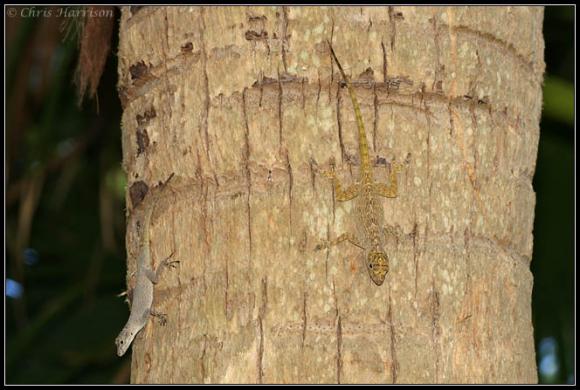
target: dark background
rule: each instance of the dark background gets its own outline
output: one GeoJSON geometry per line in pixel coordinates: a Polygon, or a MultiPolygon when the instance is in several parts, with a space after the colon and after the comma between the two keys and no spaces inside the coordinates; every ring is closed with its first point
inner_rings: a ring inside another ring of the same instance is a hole
{"type": "MultiPolygon", "coordinates": [[[[116,297],[125,287],[125,176],[121,167],[120,104],[116,88],[116,56],[110,54],[98,91],[98,99],[86,101],[79,110],[73,80],[78,56],[75,23],[63,24],[60,18],[10,18],[6,16],[6,81],[5,229],[6,383],[125,383],[129,380],[130,352],[122,358],[116,357],[113,340],[128,317],[128,310],[122,299],[116,297]]],[[[531,268],[534,275],[533,316],[540,383],[574,383],[575,344],[573,223],[574,219],[574,27],[575,9],[571,7],[546,7],[544,25],[546,73],[539,150],[533,186],[537,194],[534,231],[534,252],[531,268]]],[[[112,47],[115,52],[118,32],[115,25],[112,47]]]]}

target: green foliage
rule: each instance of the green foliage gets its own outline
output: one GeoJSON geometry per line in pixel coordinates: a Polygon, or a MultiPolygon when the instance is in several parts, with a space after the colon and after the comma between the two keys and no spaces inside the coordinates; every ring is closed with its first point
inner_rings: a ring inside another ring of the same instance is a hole
{"type": "Polygon", "coordinates": [[[545,78],[543,94],[544,98],[543,117],[554,120],[562,123],[568,126],[573,126],[574,122],[574,91],[572,83],[556,76],[549,76],[545,78]]]}
{"type": "Polygon", "coordinates": [[[573,378],[575,365],[574,356],[574,331],[573,312],[574,308],[573,279],[574,262],[573,241],[573,202],[574,176],[573,172],[574,108],[573,82],[574,66],[574,9],[570,7],[545,7],[544,34],[546,46],[545,57],[547,68],[544,87],[544,101],[537,166],[533,184],[537,197],[534,226],[534,250],[531,268],[534,275],[534,286],[532,304],[540,383],[567,383],[573,378]],[[555,340],[555,354],[549,355],[541,346],[545,340],[555,340]]]}
{"type": "Polygon", "coordinates": [[[125,269],[124,232],[124,198],[125,176],[121,168],[120,121],[120,105],[115,88],[116,80],[116,58],[111,55],[99,91],[100,105],[98,114],[95,106],[79,109],[72,81],[76,63],[77,47],[75,40],[64,40],[58,32],[59,22],[47,17],[12,19],[12,35],[7,36],[7,55],[9,59],[7,101],[7,166],[6,231],[7,245],[6,264],[7,278],[22,285],[24,296],[6,298],[6,343],[6,383],[110,383],[115,377],[127,382],[128,377],[118,375],[124,361],[116,357],[113,340],[126,319],[127,305],[115,295],[123,290],[125,269]],[[103,233],[111,234],[114,245],[106,250],[103,244],[103,233]],[[106,215],[113,215],[114,221],[103,220],[102,206],[112,208],[106,215]]]}

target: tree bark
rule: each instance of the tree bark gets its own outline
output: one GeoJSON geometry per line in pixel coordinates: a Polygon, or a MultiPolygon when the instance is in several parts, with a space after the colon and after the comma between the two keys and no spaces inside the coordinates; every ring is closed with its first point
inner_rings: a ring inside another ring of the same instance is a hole
{"type": "MultiPolygon", "coordinates": [[[[530,267],[535,196],[531,183],[537,154],[543,70],[542,7],[125,7],[122,12],[119,51],[119,89],[123,107],[123,162],[128,178],[128,215],[147,187],[176,174],[152,218],[152,255],[155,265],[174,249],[180,268],[166,272],[156,288],[156,307],[169,316],[165,328],[151,320],[133,344],[132,383],[533,383],[537,382],[531,309],[532,276],[530,267]],[[335,203],[331,182],[320,174],[334,163],[339,178],[352,183],[358,176],[358,146],[354,113],[346,90],[338,87],[339,76],[325,41],[329,39],[352,81],[363,113],[377,180],[387,181],[390,161],[402,163],[398,198],[384,199],[385,219],[393,234],[386,247],[392,263],[384,285],[376,287],[367,275],[361,250],[345,242],[326,251],[313,251],[318,242],[355,228],[352,202],[335,203]]],[[[135,267],[136,230],[127,229],[128,275],[135,267]]]]}

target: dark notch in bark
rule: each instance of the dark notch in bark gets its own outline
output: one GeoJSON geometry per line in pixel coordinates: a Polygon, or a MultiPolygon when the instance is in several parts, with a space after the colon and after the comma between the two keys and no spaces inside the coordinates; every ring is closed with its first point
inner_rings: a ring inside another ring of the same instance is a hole
{"type": "Polygon", "coordinates": [[[251,194],[252,190],[251,183],[251,172],[249,168],[249,162],[251,150],[250,151],[249,128],[247,113],[247,107],[246,98],[247,88],[244,88],[242,95],[242,110],[244,121],[244,149],[243,154],[244,168],[244,172],[246,177],[247,193],[246,205],[247,213],[247,223],[249,246],[249,253],[250,259],[252,254],[252,240],[251,217],[251,194]]]}
{"type": "Polygon", "coordinates": [[[279,89],[278,102],[278,116],[279,138],[279,146],[281,147],[282,146],[283,114],[282,106],[283,92],[281,79],[279,71],[278,73],[278,85],[279,89]]]}
{"type": "Polygon", "coordinates": [[[343,364],[342,359],[342,328],[341,317],[339,313],[338,302],[338,298],[336,294],[336,287],[333,279],[332,285],[332,289],[333,297],[335,305],[335,315],[337,319],[336,333],[337,345],[336,369],[337,383],[340,384],[341,382],[341,373],[343,364]]]}
{"type": "Polygon", "coordinates": [[[321,84],[320,76],[320,72],[318,69],[318,86],[317,93],[316,104],[316,108],[318,111],[318,107],[321,90],[322,85],[321,84]]]}
{"type": "MultiPolygon", "coordinates": [[[[251,41],[261,41],[265,45],[267,54],[269,57],[270,53],[269,36],[266,28],[266,24],[267,18],[264,14],[260,16],[248,16],[247,18],[249,26],[244,35],[246,40],[251,41]]],[[[274,32],[272,39],[277,39],[276,35],[274,32]]]]}
{"type": "Polygon", "coordinates": [[[282,23],[282,37],[281,41],[282,49],[282,60],[284,68],[284,71],[286,74],[287,70],[286,47],[287,40],[288,14],[288,8],[285,6],[283,6],[282,9],[283,18],[282,23]]]}
{"type": "Polygon", "coordinates": [[[439,363],[440,349],[439,345],[440,327],[439,323],[440,313],[440,303],[439,294],[435,286],[435,282],[433,278],[432,282],[431,301],[432,329],[432,341],[435,352],[436,359],[435,360],[435,383],[439,383],[439,363]]]}
{"type": "Polygon", "coordinates": [[[398,362],[396,352],[396,346],[395,329],[393,320],[392,309],[391,293],[389,290],[389,302],[388,317],[388,321],[390,325],[390,342],[391,364],[391,368],[392,382],[394,385],[397,381],[398,369],[398,362]]]}
{"type": "MultiPolygon", "coordinates": [[[[464,246],[466,254],[465,260],[466,262],[466,279],[464,297],[471,297],[471,251],[470,242],[471,232],[471,228],[469,225],[464,231],[464,246]]],[[[473,218],[471,218],[470,225],[474,224],[473,218]]],[[[465,318],[466,319],[471,317],[471,313],[465,318]]]]}
{"type": "Polygon", "coordinates": [[[315,173],[318,169],[318,165],[315,159],[311,157],[309,160],[309,166],[311,181],[312,188],[313,192],[315,191],[316,177],[315,173]]]}
{"type": "Polygon", "coordinates": [[[262,302],[259,310],[258,319],[259,337],[260,337],[258,354],[257,365],[257,382],[261,384],[263,381],[263,364],[264,342],[264,336],[263,319],[265,315],[267,304],[268,297],[267,296],[267,278],[263,278],[261,285],[261,298],[262,302]]]}
{"type": "MultiPolygon", "coordinates": [[[[206,253],[210,253],[211,246],[210,241],[210,234],[208,226],[208,186],[206,181],[202,180],[201,159],[200,155],[198,150],[196,150],[197,161],[197,165],[195,173],[195,177],[200,184],[200,189],[203,194],[202,196],[203,200],[202,202],[200,223],[202,227],[204,241],[206,248],[206,253]]],[[[204,268],[204,283],[205,281],[205,266],[204,268]]]]}
{"type": "MultiPolygon", "coordinates": [[[[328,265],[330,253],[327,249],[325,259],[325,279],[328,283],[328,265]]],[[[330,227],[328,223],[327,222],[326,231],[326,240],[330,242],[330,227]]],[[[335,215],[334,200],[334,196],[333,198],[333,225],[334,223],[335,215]]],[[[334,283],[333,286],[333,293],[335,293],[334,287],[334,283]]]]}
{"type": "Polygon", "coordinates": [[[182,53],[191,53],[193,49],[193,45],[192,42],[186,42],[185,44],[181,45],[180,49],[182,53]]]}
{"type": "Polygon", "coordinates": [[[259,345],[257,365],[257,383],[262,384],[263,382],[263,359],[264,347],[263,342],[264,344],[263,325],[263,320],[261,316],[258,317],[259,336],[260,340],[259,341],[259,345]]]}
{"type": "Polygon", "coordinates": [[[203,340],[204,338],[202,353],[200,359],[200,372],[201,370],[202,383],[205,383],[206,373],[205,360],[207,345],[207,335],[203,334],[203,340]]]}
{"type": "Polygon", "coordinates": [[[336,97],[337,101],[336,109],[338,132],[339,142],[341,154],[341,162],[344,163],[345,157],[345,150],[343,142],[342,131],[342,124],[340,118],[341,117],[340,112],[341,102],[340,85],[338,85],[337,89],[337,93],[336,97]]]}
{"type": "Polygon", "coordinates": [[[133,17],[139,12],[147,6],[130,6],[131,17],[133,17]]]}
{"type": "MultiPolygon", "coordinates": [[[[331,100],[332,84],[334,80],[334,62],[332,58],[331,52],[332,51],[328,50],[328,55],[330,71],[330,82],[328,85],[328,96],[329,104],[331,100]]],[[[334,19],[332,18],[331,30],[329,42],[330,41],[331,45],[333,41],[334,27],[334,19]]]]}
{"type": "Polygon", "coordinates": [[[246,40],[251,41],[262,40],[266,40],[268,39],[268,35],[267,31],[263,30],[262,29],[259,33],[253,30],[247,30],[244,35],[246,40]]]}
{"type": "Polygon", "coordinates": [[[145,63],[143,60],[140,61],[134,64],[129,67],[129,71],[131,78],[132,81],[140,80],[141,79],[145,76],[149,74],[149,68],[145,63]]]}
{"type": "Polygon", "coordinates": [[[202,12],[200,16],[201,24],[201,29],[202,36],[200,39],[201,45],[201,49],[203,65],[203,82],[204,102],[204,106],[202,123],[202,127],[205,146],[206,155],[209,162],[209,146],[208,123],[209,111],[210,107],[209,84],[209,80],[207,70],[207,53],[204,39],[203,34],[205,31],[205,25],[202,12]]]}
{"type": "Polygon", "coordinates": [[[263,23],[267,21],[267,16],[265,15],[261,15],[259,16],[249,16],[248,19],[249,22],[259,22],[263,23]]]}
{"type": "Polygon", "coordinates": [[[341,382],[342,359],[342,329],[341,318],[342,317],[338,316],[336,336],[337,338],[337,383],[340,384],[341,382]]]}
{"type": "MultiPolygon", "coordinates": [[[[430,141],[431,137],[431,128],[430,109],[428,105],[426,100],[424,100],[423,105],[424,103],[425,113],[425,117],[427,124],[426,150],[427,158],[426,156],[427,164],[427,177],[431,177],[431,169],[430,165],[431,155],[430,141]]],[[[430,197],[431,193],[429,193],[430,197]]]]}
{"type": "Polygon", "coordinates": [[[136,116],[136,121],[138,126],[136,131],[137,151],[137,157],[141,154],[146,151],[150,144],[150,142],[147,131],[146,132],[146,127],[152,119],[156,117],[156,112],[154,107],[152,107],[143,113],[136,116]]]}
{"type": "Polygon", "coordinates": [[[429,20],[431,21],[434,35],[433,37],[435,49],[435,58],[436,58],[433,83],[431,87],[432,92],[442,93],[442,80],[441,80],[444,69],[444,65],[441,65],[440,54],[439,30],[436,17],[434,17],[429,20]]]}
{"type": "Polygon", "coordinates": [[[395,41],[396,39],[396,33],[395,14],[393,5],[388,7],[388,12],[390,28],[390,44],[391,52],[394,52],[395,41]]]}
{"type": "Polygon", "coordinates": [[[133,208],[137,207],[143,200],[149,191],[148,185],[143,181],[136,181],[130,186],[129,191],[131,202],[133,208]]]}
{"type": "Polygon", "coordinates": [[[143,115],[137,114],[136,119],[138,126],[147,126],[151,120],[151,119],[156,118],[156,111],[154,107],[151,107],[151,108],[143,113],[143,115]]]}
{"type": "Polygon", "coordinates": [[[229,263],[228,259],[229,257],[227,254],[225,257],[224,255],[225,265],[225,277],[224,298],[224,314],[227,322],[230,318],[229,311],[228,299],[229,279],[229,263]]]}
{"type": "Polygon", "coordinates": [[[302,334],[301,347],[303,350],[305,341],[307,325],[307,294],[305,290],[303,293],[303,310],[302,317],[303,323],[302,334]]]}
{"type": "Polygon", "coordinates": [[[386,83],[387,81],[388,62],[386,50],[385,46],[383,41],[381,41],[381,45],[383,56],[383,82],[386,83]]]}
{"type": "Polygon", "coordinates": [[[138,128],[136,133],[137,143],[137,156],[138,156],[144,152],[148,148],[149,144],[149,138],[146,129],[142,128],[142,129],[138,128]]]}
{"type": "Polygon", "coordinates": [[[415,299],[417,298],[418,286],[418,273],[419,269],[418,258],[418,252],[416,240],[417,240],[418,228],[417,222],[415,221],[411,235],[413,243],[413,258],[415,269],[415,299]]]}
{"type": "MultiPolygon", "coordinates": [[[[293,190],[293,176],[292,167],[290,161],[288,152],[285,148],[284,152],[286,160],[287,169],[289,178],[288,177],[289,183],[288,193],[289,201],[289,218],[290,238],[292,235],[292,216],[293,190]]],[[[290,244],[290,239],[289,241],[289,246],[290,244]]]]}
{"type": "Polygon", "coordinates": [[[306,102],[305,90],[306,78],[302,78],[301,86],[302,102],[302,109],[304,112],[305,108],[305,100],[306,102]]]}

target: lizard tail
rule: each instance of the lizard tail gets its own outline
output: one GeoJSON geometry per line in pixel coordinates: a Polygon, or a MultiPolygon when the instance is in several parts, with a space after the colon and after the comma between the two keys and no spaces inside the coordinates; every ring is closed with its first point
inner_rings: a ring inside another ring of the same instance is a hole
{"type": "Polygon", "coordinates": [[[370,169],[369,158],[369,150],[365,130],[359,105],[355,94],[351,84],[346,75],[332,47],[331,43],[327,40],[328,45],[330,49],[333,58],[338,67],[344,81],[347,86],[354,109],[357,123],[359,140],[359,149],[361,160],[361,169],[366,170],[370,169]]]}

